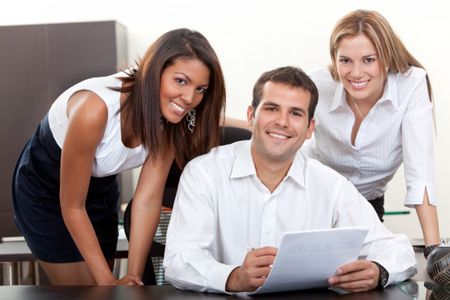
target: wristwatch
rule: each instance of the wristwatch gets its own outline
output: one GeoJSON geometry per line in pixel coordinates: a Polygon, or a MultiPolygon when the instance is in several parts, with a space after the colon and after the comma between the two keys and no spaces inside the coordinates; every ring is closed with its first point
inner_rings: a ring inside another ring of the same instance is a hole
{"type": "Polygon", "coordinates": [[[375,263],[379,269],[379,277],[378,284],[377,288],[383,289],[385,287],[388,282],[389,278],[389,274],[387,270],[381,265],[378,263],[374,261],[372,262],[375,263]]]}
{"type": "Polygon", "coordinates": [[[425,259],[427,259],[429,255],[432,251],[438,247],[439,247],[439,244],[435,244],[435,245],[426,246],[423,251],[423,252],[425,259]]]}

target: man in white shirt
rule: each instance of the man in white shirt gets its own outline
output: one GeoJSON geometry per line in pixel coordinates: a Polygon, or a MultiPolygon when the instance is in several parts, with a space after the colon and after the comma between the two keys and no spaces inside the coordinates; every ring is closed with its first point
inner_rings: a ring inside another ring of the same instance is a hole
{"type": "Polygon", "coordinates": [[[234,292],[253,291],[263,284],[271,269],[283,232],[287,231],[332,228],[350,226],[364,226],[369,230],[361,254],[367,258],[341,266],[329,280],[330,285],[354,292],[365,291],[395,283],[411,277],[416,273],[414,252],[406,236],[393,234],[382,225],[373,209],[348,180],[315,160],[306,158],[299,150],[305,140],[310,138],[314,128],[314,111],[317,104],[318,92],[313,82],[302,70],[292,67],[283,67],[264,73],[257,81],[253,91],[253,101],[247,112],[249,122],[253,123],[253,139],[215,148],[208,153],[193,160],[186,166],[182,174],[168,231],[164,263],[166,279],[178,288],[211,292],[234,292]]]}

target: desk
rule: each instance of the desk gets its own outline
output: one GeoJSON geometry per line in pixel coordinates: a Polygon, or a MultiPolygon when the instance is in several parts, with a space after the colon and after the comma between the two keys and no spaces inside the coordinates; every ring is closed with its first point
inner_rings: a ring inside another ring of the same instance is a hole
{"type": "MultiPolygon", "coordinates": [[[[0,243],[0,262],[13,262],[32,261],[36,261],[36,259],[31,252],[27,245],[25,241],[9,241],[0,243]]],[[[128,243],[126,239],[119,239],[117,246],[116,258],[127,258],[128,254],[128,243]]]]}
{"type": "MultiPolygon", "coordinates": [[[[32,254],[24,241],[20,241],[16,242],[8,242],[0,243],[0,263],[6,263],[7,275],[4,275],[5,284],[39,284],[39,274],[36,259],[32,254]],[[21,282],[20,263],[22,262],[32,262],[34,267],[34,276],[37,277],[37,282],[21,282]]],[[[415,248],[416,257],[418,264],[418,272],[412,279],[418,282],[429,280],[426,271],[426,262],[420,248],[415,248]]],[[[118,240],[116,258],[128,258],[128,243],[126,239],[120,238],[118,240]]],[[[6,291],[5,287],[0,287],[0,299],[17,299],[15,298],[4,298],[2,293],[6,291]]],[[[50,288],[48,287],[42,287],[42,292],[38,288],[37,293],[46,293],[50,288]]],[[[336,299],[328,297],[323,299],[336,299]]],[[[415,299],[426,299],[424,297],[415,299]]],[[[38,299],[46,299],[44,298],[35,298],[38,299]]],[[[47,298],[50,299],[58,299],[56,298],[47,298]]],[[[356,298],[347,298],[350,299],[358,299],[356,298]]],[[[377,300],[381,298],[373,298],[377,300]]],[[[68,291],[64,293],[69,293],[68,291]]]]}
{"type": "MultiPolygon", "coordinates": [[[[201,299],[208,300],[231,299],[249,299],[250,297],[230,295],[207,294],[183,291],[180,291],[169,285],[163,286],[153,286],[137,287],[129,286],[107,287],[61,287],[39,286],[0,286],[0,299],[29,300],[61,300],[59,299],[72,300],[78,299],[87,300],[121,300],[125,299],[140,300],[158,299],[159,300],[196,300],[201,299]]],[[[250,299],[265,300],[312,300],[316,299],[323,300],[379,300],[383,299],[394,300],[409,300],[413,299],[422,300],[426,300],[426,298],[417,298],[416,293],[410,296],[400,288],[394,286],[383,290],[378,290],[365,293],[359,293],[344,295],[339,295],[333,292],[326,290],[311,290],[280,294],[261,295],[250,299]]],[[[423,283],[412,282],[412,284],[418,285],[423,283]]]]}
{"type": "MultiPolygon", "coordinates": [[[[36,259],[28,247],[25,241],[9,241],[0,243],[0,264],[3,264],[3,268],[0,271],[3,269],[3,284],[39,284],[39,268],[36,259]],[[28,264],[26,268],[29,274],[24,280],[23,275],[23,265],[28,264]]],[[[128,258],[128,241],[124,238],[119,238],[117,246],[116,259],[128,258]]]]}

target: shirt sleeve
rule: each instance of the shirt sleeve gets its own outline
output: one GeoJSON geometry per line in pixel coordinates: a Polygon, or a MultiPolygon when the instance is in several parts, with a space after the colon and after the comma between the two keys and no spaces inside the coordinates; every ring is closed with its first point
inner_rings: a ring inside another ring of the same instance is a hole
{"type": "Polygon", "coordinates": [[[379,220],[375,211],[368,201],[363,196],[358,193],[356,189],[350,182],[346,182],[343,186],[342,191],[339,195],[335,212],[335,222],[334,227],[355,226],[361,226],[367,228],[369,231],[364,242],[360,255],[368,260],[377,262],[385,268],[389,274],[389,279],[387,285],[389,285],[409,279],[417,273],[415,254],[411,245],[406,235],[402,234],[394,234],[387,229],[379,220]]]}
{"type": "Polygon", "coordinates": [[[427,192],[430,204],[437,205],[437,200],[435,188],[433,136],[433,106],[429,99],[426,78],[424,75],[413,90],[409,98],[408,107],[402,123],[402,147],[406,184],[407,192],[405,200],[405,205],[409,207],[423,204],[424,193],[427,192]]]}
{"type": "Polygon", "coordinates": [[[218,261],[215,256],[214,241],[217,236],[216,231],[217,217],[215,211],[215,206],[213,197],[215,186],[205,167],[201,167],[196,162],[192,162],[186,166],[181,177],[171,218],[168,228],[165,254],[164,259],[165,276],[168,281],[178,288],[206,292],[225,293],[226,282],[230,273],[236,266],[226,265],[218,261]]]}

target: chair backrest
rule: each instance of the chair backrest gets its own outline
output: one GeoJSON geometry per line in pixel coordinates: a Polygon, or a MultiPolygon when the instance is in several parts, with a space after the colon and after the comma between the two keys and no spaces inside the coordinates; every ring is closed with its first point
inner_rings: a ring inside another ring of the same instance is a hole
{"type": "Polygon", "coordinates": [[[246,140],[250,139],[252,135],[251,131],[250,131],[246,129],[235,127],[222,127],[222,129],[220,143],[222,145],[230,144],[241,140],[246,140]]]}
{"type": "MultiPolygon", "coordinates": [[[[164,192],[162,205],[165,207],[172,208],[174,203],[176,193],[182,170],[173,162],[166,181],[164,192]]],[[[152,263],[151,257],[163,257],[164,253],[164,245],[158,242],[153,241],[144,271],[143,278],[144,284],[149,284],[153,285],[156,284],[155,274],[152,263]]],[[[221,134],[220,145],[230,144],[242,140],[246,140],[251,138],[251,131],[242,128],[232,127],[221,127],[221,134]]],[[[131,228],[131,215],[132,199],[131,199],[124,213],[123,221],[124,225],[124,230],[128,241],[131,228]]]]}

